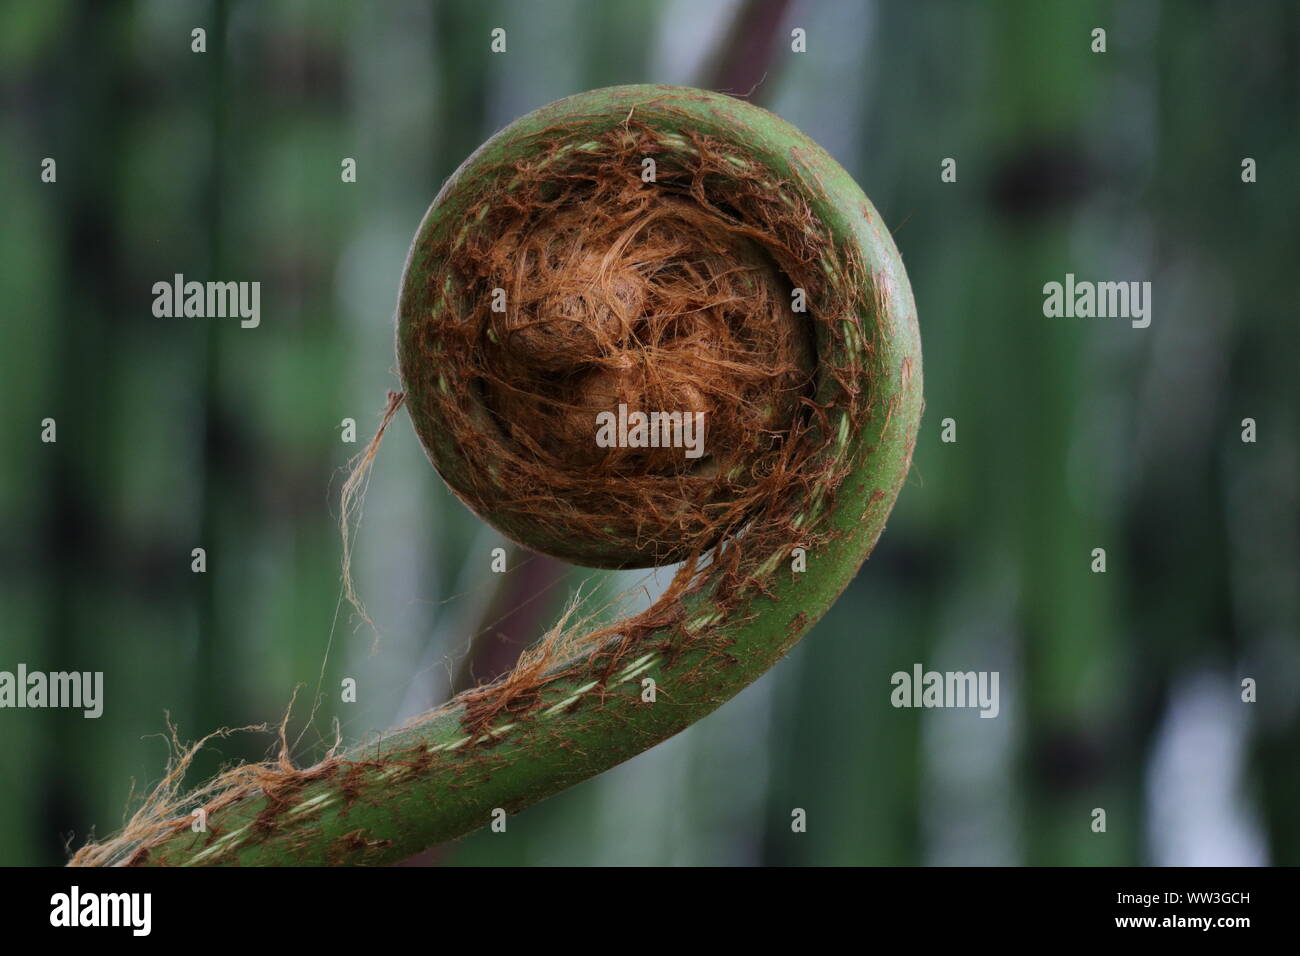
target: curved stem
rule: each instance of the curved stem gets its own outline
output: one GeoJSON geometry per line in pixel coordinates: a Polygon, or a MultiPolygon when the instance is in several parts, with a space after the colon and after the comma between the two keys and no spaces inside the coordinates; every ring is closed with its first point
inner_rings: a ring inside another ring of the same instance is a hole
{"type": "MultiPolygon", "coordinates": [[[[781,175],[811,186],[811,206],[837,240],[860,255],[871,287],[861,310],[843,330],[819,330],[818,355],[837,370],[818,379],[818,446],[828,465],[817,484],[791,491],[782,518],[815,542],[803,574],[791,568],[792,539],[769,551],[741,539],[736,573],[681,572],[666,595],[648,611],[598,633],[591,654],[544,660],[523,681],[518,670],[491,688],[471,690],[413,724],[305,770],[270,768],[250,788],[214,801],[205,834],[191,832],[188,816],[135,847],[126,862],[179,865],[232,864],[383,864],[492,823],[494,811],[515,812],[646,750],[704,717],[765,672],[800,639],[836,600],[874,547],[909,467],[922,405],[919,339],[911,294],[896,248],[871,204],[841,167],[802,134],[756,107],[700,91],[653,87],[628,87],[586,94],[579,105],[565,100],[522,122],[526,128],[581,111],[609,119],[639,109],[665,108],[678,121],[739,123],[744,135],[764,139],[765,155],[785,157],[781,175]],[[655,681],[654,702],[642,698],[646,679],[655,681]],[[485,694],[495,694],[493,706],[484,711],[485,694]]],[[[406,282],[418,286],[420,263],[413,252],[406,282]]],[[[491,155],[496,139],[474,155],[491,155]]],[[[407,404],[419,427],[419,409],[407,404]]]]}

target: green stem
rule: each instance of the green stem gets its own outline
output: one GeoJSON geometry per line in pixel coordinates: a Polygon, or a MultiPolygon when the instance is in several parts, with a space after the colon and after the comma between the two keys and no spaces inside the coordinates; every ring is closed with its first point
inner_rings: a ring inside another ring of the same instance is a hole
{"type": "MultiPolygon", "coordinates": [[[[130,862],[158,864],[380,864],[395,861],[488,824],[498,808],[510,814],[635,756],[706,716],[770,668],[827,611],[872,551],[907,472],[922,409],[920,345],[911,293],[897,250],[876,211],[847,173],[813,142],[780,119],[741,101],[696,90],[643,86],[600,90],[553,104],[518,121],[484,145],[444,187],[417,235],[404,283],[399,352],[412,315],[429,307],[424,242],[456,216],[456,183],[467,171],[507,159],[536,133],[560,124],[582,123],[594,132],[610,129],[634,111],[639,121],[729,138],[763,161],[792,189],[797,187],[838,245],[857,253],[869,273],[870,293],[853,328],[818,331],[818,357],[853,376],[822,374],[816,399],[829,410],[817,446],[833,465],[824,481],[786,503],[793,525],[820,543],[807,555],[807,572],[795,573],[789,559],[794,540],[767,554],[744,553],[742,586],[720,574],[681,597],[668,597],[674,614],[641,619],[634,644],[616,634],[592,655],[559,669],[541,683],[529,706],[502,712],[485,728],[469,731],[464,694],[415,725],[394,731],[318,766],[285,774],[210,813],[206,834],[181,825],[136,847],[130,862]],[[656,703],[642,701],[643,679],[656,682],[656,703]],[[841,398],[855,396],[854,415],[841,398]]],[[[407,404],[422,437],[435,423],[421,421],[419,403],[407,404]]]]}

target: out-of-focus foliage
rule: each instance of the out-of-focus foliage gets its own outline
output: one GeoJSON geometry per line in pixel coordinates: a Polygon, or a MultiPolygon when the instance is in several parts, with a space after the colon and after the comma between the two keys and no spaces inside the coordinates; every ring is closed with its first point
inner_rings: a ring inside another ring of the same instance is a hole
{"type": "MultiPolygon", "coordinates": [[[[59,863],[64,840],[115,829],[131,794],[156,780],[166,759],[165,712],[189,739],[216,728],[277,720],[300,684],[293,723],[301,760],[318,755],[336,716],[348,741],[376,732],[443,697],[475,629],[494,639],[489,551],[502,543],[443,489],[402,417],[385,440],[366,500],[355,573],[381,639],[340,610],[337,494],[350,454],[339,423],[353,417],[364,443],[394,382],[391,320],[406,247],[440,182],[491,132],[523,112],[577,90],[628,82],[705,83],[728,48],[747,41],[771,62],[752,96],[819,140],[855,175],[893,229],[915,288],[925,348],[927,412],[912,475],[876,554],[838,604],[786,661],[714,716],[632,762],[427,858],[444,863],[1300,863],[1300,697],[1296,262],[1300,15],[1294,3],[830,2],[750,5],[747,33],[732,2],[145,2],[113,4],[15,0],[0,7],[0,296],[0,522],[0,669],[105,671],[105,714],[0,709],[0,864],[59,863]],[[1001,714],[891,708],[891,673],[928,668],[1001,672],[1001,714]],[[1153,282],[1153,324],[1043,317],[1042,286],[1065,277],[1153,282]],[[262,323],[153,317],[151,286],[175,276],[262,282],[262,323]],[[192,548],[206,548],[208,572],[190,573],[192,548]],[[344,677],[357,679],[358,702],[339,702],[344,677]],[[489,52],[492,28],[507,30],[507,52],[489,52]],[[57,419],[58,443],[39,441],[45,417],[57,419]],[[1258,680],[1258,703],[1240,702],[1245,677],[1258,680]],[[793,28],[807,30],[807,53],[789,51],[793,28]],[[1242,158],[1257,160],[1258,183],[1242,183],[1242,158]],[[792,809],[807,810],[807,833],[791,833],[792,809]],[[1256,444],[1239,440],[1245,417],[1259,423],[1256,444]],[[57,160],[57,183],[40,181],[43,158],[57,160]],[[343,158],[356,158],[357,182],[340,181],[343,158]],[[1107,30],[1107,52],[1090,52],[1095,27],[1107,30]],[[957,159],[957,182],[940,181],[945,157],[957,159]],[[1092,832],[1093,808],[1107,810],[1107,833],[1092,832]],[[1106,574],[1089,570],[1097,547],[1107,549],[1106,574]],[[944,418],[956,420],[957,443],[940,441],[944,418]],[[206,53],[190,52],[193,29],[206,30],[206,53]]],[[[216,741],[194,772],[266,754],[269,736],[216,741]]],[[[587,573],[576,572],[529,603],[552,617],[587,573]]]]}

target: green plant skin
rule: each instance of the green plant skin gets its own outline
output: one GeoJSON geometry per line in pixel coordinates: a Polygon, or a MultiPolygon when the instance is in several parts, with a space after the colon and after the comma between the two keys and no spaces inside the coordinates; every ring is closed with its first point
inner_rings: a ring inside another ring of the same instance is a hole
{"type": "MultiPolygon", "coordinates": [[[[632,110],[641,121],[678,124],[740,143],[783,175],[817,185],[812,207],[838,240],[857,247],[875,278],[875,307],[862,317],[866,341],[836,341],[819,331],[818,350],[858,348],[872,399],[860,428],[832,446],[852,468],[840,486],[807,502],[808,520],[839,532],[809,554],[806,573],[791,571],[788,551],[744,558],[760,571],[765,593],[753,592],[728,612],[717,610],[712,585],[685,598],[687,622],[707,619],[671,663],[655,649],[655,633],[637,643],[604,686],[591,686],[604,670],[589,660],[545,687],[541,704],[520,717],[499,719],[489,738],[466,739],[459,698],[424,723],[390,732],[322,768],[273,804],[257,792],[211,815],[207,835],[180,829],[136,862],[175,865],[384,865],[489,824],[495,807],[512,814],[636,755],[706,716],[769,669],[810,629],[851,581],[879,538],[909,466],[922,408],[921,352],[914,303],[899,253],[877,212],[849,175],[822,149],[782,119],[742,101],[705,91],[661,86],[628,86],[598,90],[561,100],[524,117],[486,142],[446,184],[420,226],[404,275],[398,334],[399,359],[411,349],[404,333],[415,310],[430,308],[425,283],[430,266],[419,254],[429,236],[453,227],[459,213],[455,188],[469,167],[503,158],[526,145],[529,135],[577,119],[598,131],[622,123],[632,110]],[[648,676],[657,683],[658,703],[642,703],[640,682],[648,676]],[[627,675],[625,665],[644,664],[627,675]]],[[[453,485],[454,449],[430,449],[453,485]]],[[[823,375],[817,397],[824,401],[839,386],[823,375]]],[[[415,421],[423,435],[438,434],[436,423],[415,421]]],[[[838,430],[846,413],[835,411],[829,424],[838,430]]]]}

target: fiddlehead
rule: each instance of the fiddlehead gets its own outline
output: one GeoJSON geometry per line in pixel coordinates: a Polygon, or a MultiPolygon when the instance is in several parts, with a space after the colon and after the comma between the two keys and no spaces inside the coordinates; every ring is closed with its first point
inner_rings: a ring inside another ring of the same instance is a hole
{"type": "Polygon", "coordinates": [[[420,226],[403,277],[397,343],[408,413],[434,464],[463,501],[504,533],[528,547],[594,567],[636,567],[684,561],[667,591],[647,612],[585,634],[557,626],[505,678],[472,691],[363,747],[303,770],[272,764],[207,793],[210,832],[190,833],[187,820],[157,820],[133,839],[125,863],[387,863],[487,824],[494,807],[513,812],[638,754],[710,713],[773,665],[832,604],[874,546],[908,469],[921,409],[920,347],[910,287],[889,233],[850,176],[813,142],[775,116],[730,97],[682,88],[635,86],[600,90],[557,102],[517,121],[483,145],[445,185],[420,226]],[[702,413],[707,430],[696,458],[671,443],[605,447],[596,441],[598,414],[620,407],[702,413]],[[796,546],[807,553],[806,574],[791,569],[796,546]],[[659,688],[656,703],[641,698],[645,677],[659,688]]]}

